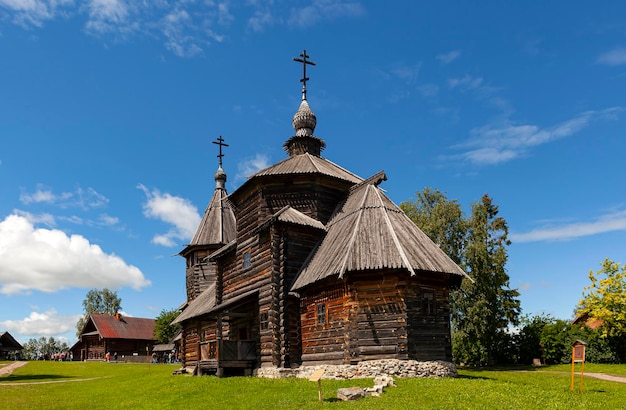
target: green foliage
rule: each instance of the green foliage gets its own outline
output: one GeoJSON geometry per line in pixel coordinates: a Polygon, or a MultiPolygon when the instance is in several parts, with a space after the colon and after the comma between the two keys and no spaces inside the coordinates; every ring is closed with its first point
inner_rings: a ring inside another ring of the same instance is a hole
{"type": "Polygon", "coordinates": [[[69,348],[66,342],[58,340],[53,337],[47,339],[44,337],[38,338],[40,339],[30,338],[23,346],[22,357],[27,360],[36,360],[40,357],[42,357],[47,354],[51,354],[64,353],[68,352],[69,348]]]}
{"type": "Polygon", "coordinates": [[[581,340],[587,343],[586,350],[586,361],[592,363],[619,363],[618,356],[612,339],[603,337],[601,332],[585,326],[575,325],[566,320],[556,319],[549,316],[524,316],[521,321],[521,325],[518,333],[512,337],[512,343],[515,347],[516,355],[516,362],[520,364],[530,364],[534,358],[540,358],[544,364],[571,363],[572,345],[576,340],[581,340]]]}
{"type": "Polygon", "coordinates": [[[584,288],[583,297],[579,302],[577,309],[577,315],[587,315],[591,318],[602,320],[603,324],[601,330],[604,337],[622,337],[626,336],[626,264],[622,265],[614,262],[607,258],[602,263],[602,268],[596,272],[590,271],[589,278],[592,284],[584,288]]]}
{"type": "MultiPolygon", "coordinates": [[[[263,379],[252,377],[233,377],[229,378],[174,376],[170,373],[177,365],[115,364],[87,362],[32,362],[14,371],[13,375],[0,377],[0,402],[3,408],[14,410],[29,409],[170,409],[174,408],[197,409],[216,407],[223,409],[312,409],[329,408],[336,409],[535,409],[539,408],[560,409],[621,409],[626,401],[626,387],[622,384],[585,377],[583,395],[570,391],[569,366],[562,366],[534,371],[481,371],[459,370],[459,378],[396,379],[397,387],[387,387],[381,397],[370,397],[351,402],[341,402],[336,397],[337,389],[343,387],[370,387],[373,383],[372,379],[350,380],[322,380],[323,402],[318,401],[317,384],[306,379],[263,379]]],[[[614,374],[626,374],[626,366],[601,366],[587,365],[584,372],[601,371],[614,374]]]]}
{"type": "Polygon", "coordinates": [[[466,223],[460,205],[454,200],[447,200],[445,194],[436,189],[426,187],[422,192],[418,192],[414,201],[401,202],[400,207],[415,224],[430,238],[456,263],[462,266],[463,262],[463,251],[465,247],[467,230],[466,223]]]}
{"type": "Polygon", "coordinates": [[[475,365],[508,362],[514,353],[510,348],[510,338],[505,331],[510,324],[516,324],[521,310],[518,291],[509,287],[509,278],[505,268],[508,257],[506,247],[511,243],[508,239],[508,227],[506,221],[498,215],[498,207],[488,195],[484,195],[479,202],[473,205],[471,215],[466,218],[457,202],[448,200],[444,194],[435,189],[425,188],[422,192],[418,192],[414,201],[404,202],[400,205],[411,220],[460,266],[466,270],[473,281],[464,280],[459,290],[450,293],[453,353],[456,361],[475,365]]]}
{"type": "Polygon", "coordinates": [[[165,344],[170,343],[173,338],[180,329],[180,324],[172,325],[172,321],[176,319],[181,312],[173,308],[172,310],[162,310],[156,320],[154,331],[154,336],[157,341],[161,344],[165,344]]]}
{"type": "Polygon", "coordinates": [[[88,292],[82,303],[83,304],[84,316],[79,319],[76,326],[77,327],[77,331],[76,335],[79,336],[91,313],[109,314],[114,315],[122,309],[121,304],[121,298],[119,298],[116,291],[112,291],[106,288],[100,289],[93,289],[88,292]]]}

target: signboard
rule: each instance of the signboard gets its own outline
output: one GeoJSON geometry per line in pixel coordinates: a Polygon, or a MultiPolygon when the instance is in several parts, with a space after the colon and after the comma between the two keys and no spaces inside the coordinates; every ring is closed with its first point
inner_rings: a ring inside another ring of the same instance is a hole
{"type": "Polygon", "coordinates": [[[309,379],[309,381],[311,381],[315,382],[319,381],[324,374],[324,369],[318,369],[313,373],[309,379]]]}
{"type": "Polygon", "coordinates": [[[585,360],[585,345],[579,344],[581,345],[574,345],[573,348],[573,359],[575,363],[584,362],[585,360]]]}
{"type": "Polygon", "coordinates": [[[572,362],[571,385],[571,390],[574,391],[575,367],[575,363],[581,363],[580,382],[579,392],[582,394],[583,390],[584,369],[585,359],[585,349],[586,343],[580,340],[576,340],[572,346],[572,362]]]}
{"type": "Polygon", "coordinates": [[[317,382],[318,384],[318,394],[319,402],[323,400],[322,392],[321,379],[324,374],[324,369],[318,369],[310,376],[309,381],[317,382]]]}

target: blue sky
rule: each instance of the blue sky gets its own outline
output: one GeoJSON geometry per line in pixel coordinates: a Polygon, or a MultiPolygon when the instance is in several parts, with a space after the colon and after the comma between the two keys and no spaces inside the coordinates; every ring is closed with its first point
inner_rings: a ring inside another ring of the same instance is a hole
{"type": "Polygon", "coordinates": [[[246,1],[0,0],[0,313],[0,330],[7,330],[22,342],[42,336],[62,337],[72,344],[84,297],[91,288],[117,289],[125,315],[155,318],[162,309],[173,309],[185,301],[184,260],[176,255],[191,238],[213,190],[217,164],[215,140],[221,134],[226,142],[224,165],[231,193],[253,172],[285,158],[281,144],[294,134],[290,120],[299,106],[301,66],[291,61],[305,48],[317,66],[309,68],[308,100],[319,121],[315,133],[328,143],[323,156],[365,178],[384,168],[389,179],[381,185],[396,203],[411,199],[425,187],[437,188],[459,202],[466,211],[487,192],[511,227],[508,269],[512,287],[520,289],[523,313],[570,318],[592,271],[606,258],[626,263],[625,129],[626,125],[626,5],[614,0],[593,7],[587,2],[480,2],[278,1],[246,1]]]}

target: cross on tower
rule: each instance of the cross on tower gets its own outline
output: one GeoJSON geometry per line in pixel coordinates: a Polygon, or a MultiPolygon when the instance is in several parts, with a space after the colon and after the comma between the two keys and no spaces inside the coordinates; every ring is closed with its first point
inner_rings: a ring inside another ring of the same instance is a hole
{"type": "Polygon", "coordinates": [[[303,50],[303,51],[299,56],[303,58],[293,58],[293,62],[294,61],[302,63],[303,67],[303,76],[301,80],[299,81],[303,83],[302,92],[302,99],[306,101],[306,83],[309,79],[306,75],[306,68],[307,64],[315,66],[317,64],[313,62],[308,60],[306,60],[310,57],[306,54],[306,50],[303,50]]]}
{"type": "Polygon", "coordinates": [[[217,141],[212,141],[213,144],[219,145],[219,155],[216,156],[219,158],[219,166],[221,169],[222,165],[222,159],[224,155],[222,152],[222,147],[228,147],[229,145],[224,143],[224,140],[221,135],[217,139],[217,141]]]}

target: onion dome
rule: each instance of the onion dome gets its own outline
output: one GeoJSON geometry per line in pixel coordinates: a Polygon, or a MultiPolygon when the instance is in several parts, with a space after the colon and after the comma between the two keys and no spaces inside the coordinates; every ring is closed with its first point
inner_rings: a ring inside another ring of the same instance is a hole
{"type": "Polygon", "coordinates": [[[290,156],[308,153],[319,157],[326,145],[324,141],[317,137],[313,136],[313,132],[316,126],[316,116],[310,108],[306,99],[303,99],[298,110],[294,115],[292,120],[292,124],[296,134],[284,143],[283,147],[290,156]]]}
{"type": "Polygon", "coordinates": [[[293,127],[296,132],[296,136],[312,136],[316,125],[316,116],[310,108],[306,99],[303,99],[298,110],[294,115],[292,122],[293,127]]]}
{"type": "Polygon", "coordinates": [[[222,168],[221,169],[221,165],[216,172],[214,176],[215,182],[216,180],[216,189],[225,189],[225,185],[227,178],[226,174],[222,168]]]}

